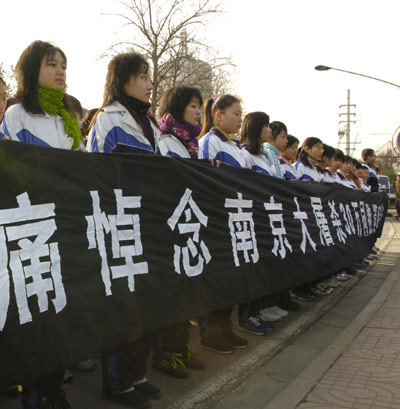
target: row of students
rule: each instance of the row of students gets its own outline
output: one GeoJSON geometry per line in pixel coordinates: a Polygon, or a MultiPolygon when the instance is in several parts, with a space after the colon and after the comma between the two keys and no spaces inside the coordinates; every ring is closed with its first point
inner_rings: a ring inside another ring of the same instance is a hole
{"type": "MultiPolygon", "coordinates": [[[[126,53],[114,57],[109,63],[101,108],[91,112],[92,118],[84,121],[85,134],[90,127],[86,146],[87,152],[122,152],[131,154],[144,153],[192,159],[210,159],[214,164],[219,161],[232,166],[245,167],[283,179],[321,181],[316,165],[321,159],[324,148],[318,138],[306,138],[294,167],[292,163],[299,143],[295,137],[288,135],[286,126],[280,122],[269,123],[268,115],[261,112],[249,113],[242,124],[241,100],[228,94],[208,101],[204,104],[203,125],[200,124],[202,101],[201,93],[195,88],[177,87],[164,94],[160,109],[161,119],[159,127],[150,109],[150,100],[152,88],[149,65],[140,54],[126,53]],[[242,127],[240,148],[231,138],[242,127]]],[[[35,41],[22,53],[15,70],[18,84],[16,105],[6,111],[0,130],[4,138],[22,142],[64,149],[83,149],[81,130],[74,114],[74,101],[65,94],[67,59],[62,50],[50,43],[35,41]]],[[[104,351],[101,358],[104,398],[134,408],[148,408],[151,400],[161,398],[161,391],[146,380],[146,363],[154,344],[153,366],[174,376],[188,377],[188,369],[204,369],[204,364],[187,349],[189,322],[182,322],[153,334],[146,334],[136,341],[122,340],[119,346],[104,351]]],[[[239,305],[239,329],[261,336],[273,328],[270,322],[285,317],[288,312],[276,305],[280,304],[295,309],[296,305],[287,293],[239,305]]],[[[200,317],[201,345],[219,352],[231,353],[237,348],[246,348],[248,341],[234,333],[231,319],[232,307],[200,317]]],[[[40,378],[37,382],[23,387],[22,402],[25,409],[70,407],[61,386],[63,371],[40,378]]]]}

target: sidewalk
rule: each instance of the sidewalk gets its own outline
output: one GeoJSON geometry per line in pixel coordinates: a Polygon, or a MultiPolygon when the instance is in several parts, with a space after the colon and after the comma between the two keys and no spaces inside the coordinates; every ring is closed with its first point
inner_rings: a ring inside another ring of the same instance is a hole
{"type": "Polygon", "coordinates": [[[386,265],[392,270],[374,297],[355,319],[296,379],[267,405],[264,409],[348,409],[377,409],[381,408],[400,409],[400,265],[399,259],[400,249],[400,222],[393,219],[394,234],[386,249],[384,258],[379,259],[372,271],[386,265]]]}
{"type": "MultiPolygon", "coordinates": [[[[263,337],[250,335],[243,332],[237,333],[249,340],[249,348],[237,351],[231,355],[222,355],[202,349],[200,345],[198,328],[192,328],[189,348],[207,363],[206,371],[192,371],[190,379],[178,379],[169,377],[152,369],[150,363],[147,376],[150,382],[159,387],[163,392],[163,398],[153,402],[152,409],[233,409],[237,408],[262,409],[268,405],[268,409],[321,408],[340,408],[334,400],[332,404],[324,404],[319,395],[307,394],[345,349],[361,329],[353,319],[364,309],[373,309],[374,314],[379,306],[379,299],[372,304],[370,302],[380,287],[377,296],[390,287],[397,274],[391,273],[394,259],[397,263],[400,247],[400,228],[398,222],[388,217],[382,238],[378,244],[382,251],[379,259],[368,273],[358,275],[338,288],[331,294],[314,303],[302,303],[303,307],[302,311],[289,313],[289,317],[276,324],[275,330],[263,337]],[[346,340],[331,344],[338,331],[344,331],[346,340]],[[351,305],[339,308],[340,303],[350,298],[351,305]],[[303,369],[311,363],[309,372],[303,369]],[[348,332],[351,325],[355,325],[353,331],[348,332]],[[313,336],[318,339],[319,344],[312,340],[313,336]],[[362,284],[368,279],[368,285],[362,284]]],[[[98,361],[96,371],[89,373],[73,371],[74,379],[67,387],[69,400],[73,409],[112,409],[123,408],[101,398],[101,375],[98,361]]],[[[20,404],[18,398],[8,398],[0,395],[0,409],[20,409],[20,404]]],[[[384,321],[380,319],[380,324],[388,322],[400,325],[394,310],[390,310],[394,317],[384,321]]],[[[392,354],[400,350],[400,331],[397,351],[393,340],[392,354]]],[[[322,396],[330,391],[324,385],[322,396]]],[[[236,321],[237,315],[234,311],[232,318],[236,321]]],[[[400,293],[400,282],[397,288],[400,293]]],[[[337,376],[341,376],[336,369],[337,376]]],[[[354,406],[340,406],[346,408],[354,406]]]]}

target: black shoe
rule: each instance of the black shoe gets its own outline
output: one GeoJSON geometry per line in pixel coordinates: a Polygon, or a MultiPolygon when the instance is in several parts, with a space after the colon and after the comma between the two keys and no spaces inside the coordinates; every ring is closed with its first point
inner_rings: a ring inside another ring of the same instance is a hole
{"type": "Polygon", "coordinates": [[[153,368],[173,377],[183,379],[190,377],[190,375],[185,365],[184,358],[182,354],[164,351],[156,353],[153,357],[153,368]]]}
{"type": "Polygon", "coordinates": [[[352,267],[349,267],[345,270],[346,274],[353,276],[357,275],[357,271],[355,267],[354,266],[350,266],[352,267]]]}
{"type": "Polygon", "coordinates": [[[159,399],[163,396],[161,390],[151,384],[148,381],[137,384],[133,384],[134,388],[142,394],[151,399],[159,399]]]}
{"type": "Polygon", "coordinates": [[[201,346],[206,349],[209,349],[222,354],[230,354],[234,352],[235,350],[235,346],[233,345],[224,338],[221,336],[217,337],[202,337],[201,342],[201,346]]]}
{"type": "Polygon", "coordinates": [[[17,396],[20,390],[20,387],[17,385],[13,385],[11,386],[5,387],[0,390],[0,393],[4,395],[11,396],[17,396]]]}
{"type": "Polygon", "coordinates": [[[69,403],[66,399],[66,397],[65,392],[63,392],[60,398],[56,400],[52,406],[51,405],[52,409],[71,409],[71,407],[69,403]]]}
{"type": "Polygon", "coordinates": [[[228,331],[223,333],[223,336],[225,340],[236,348],[242,349],[247,347],[248,345],[248,340],[240,337],[237,335],[232,331],[228,331]]]}
{"type": "Polygon", "coordinates": [[[297,303],[292,300],[288,300],[283,303],[278,304],[279,307],[285,310],[290,311],[299,311],[303,308],[302,307],[299,303],[297,303]]]}
{"type": "Polygon", "coordinates": [[[136,409],[146,409],[150,408],[151,404],[150,399],[135,389],[126,393],[112,394],[104,392],[103,394],[103,398],[118,404],[136,409]]]}
{"type": "Polygon", "coordinates": [[[39,403],[38,409],[71,409],[71,407],[69,403],[66,399],[66,393],[63,389],[60,394],[56,399],[54,402],[51,398],[47,398],[43,400],[39,403]]]}
{"type": "Polygon", "coordinates": [[[295,298],[296,298],[302,301],[316,301],[317,297],[315,295],[308,291],[293,291],[295,290],[291,291],[291,295],[295,298]]]}

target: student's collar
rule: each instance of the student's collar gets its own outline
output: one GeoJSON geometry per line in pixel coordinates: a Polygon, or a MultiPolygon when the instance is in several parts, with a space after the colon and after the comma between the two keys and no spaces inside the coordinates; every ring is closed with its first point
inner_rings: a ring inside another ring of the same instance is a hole
{"type": "Polygon", "coordinates": [[[231,141],[231,135],[229,134],[224,132],[216,127],[214,127],[213,130],[216,135],[217,135],[222,141],[224,137],[227,141],[231,141]]]}
{"type": "Polygon", "coordinates": [[[317,161],[313,159],[308,156],[307,159],[310,164],[311,164],[312,168],[315,168],[317,164],[317,161]]]}

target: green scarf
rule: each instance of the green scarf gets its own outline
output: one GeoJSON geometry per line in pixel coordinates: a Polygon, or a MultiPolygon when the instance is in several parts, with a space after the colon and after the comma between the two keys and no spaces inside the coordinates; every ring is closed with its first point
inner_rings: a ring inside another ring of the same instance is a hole
{"type": "Polygon", "coordinates": [[[79,125],[75,118],[65,107],[63,100],[66,91],[44,86],[38,86],[38,99],[40,107],[42,110],[52,115],[61,115],[64,121],[64,130],[67,135],[73,139],[73,144],[72,149],[78,148],[80,145],[82,137],[79,125]]]}

